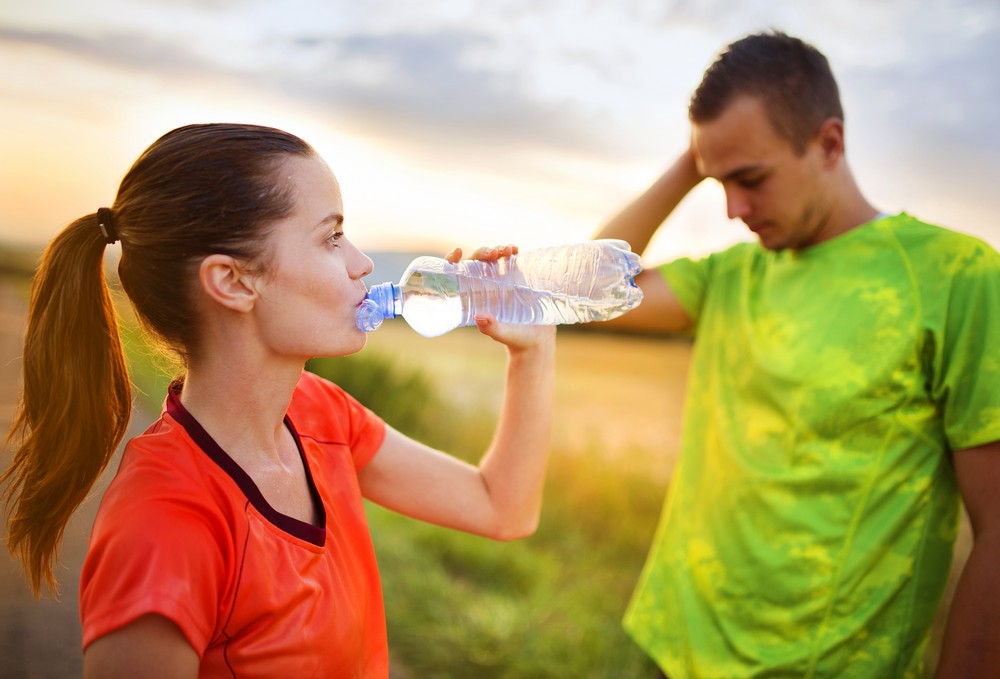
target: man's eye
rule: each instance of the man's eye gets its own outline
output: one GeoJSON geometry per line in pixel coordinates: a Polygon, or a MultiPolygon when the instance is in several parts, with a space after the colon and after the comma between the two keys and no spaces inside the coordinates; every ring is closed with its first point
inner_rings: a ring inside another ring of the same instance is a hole
{"type": "Polygon", "coordinates": [[[750,189],[758,187],[764,181],[765,177],[754,177],[752,178],[743,179],[739,181],[740,186],[744,188],[750,189]]]}

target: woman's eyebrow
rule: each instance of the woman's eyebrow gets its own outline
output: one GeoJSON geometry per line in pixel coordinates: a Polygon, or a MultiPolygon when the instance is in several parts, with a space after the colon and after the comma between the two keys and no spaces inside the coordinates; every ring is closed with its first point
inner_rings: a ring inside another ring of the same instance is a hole
{"type": "Polygon", "coordinates": [[[316,228],[327,227],[330,225],[341,226],[344,222],[344,218],[343,214],[334,212],[330,214],[319,222],[316,228]]]}

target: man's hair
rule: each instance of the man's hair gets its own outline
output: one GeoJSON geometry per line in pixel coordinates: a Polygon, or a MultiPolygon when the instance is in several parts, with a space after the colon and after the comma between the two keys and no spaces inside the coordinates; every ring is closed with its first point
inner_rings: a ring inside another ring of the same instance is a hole
{"type": "Polygon", "coordinates": [[[844,119],[838,87],[826,57],[814,47],[798,39],[777,31],[748,35],[729,45],[706,71],[690,102],[689,117],[692,123],[713,122],[737,98],[748,95],[759,98],[763,102],[769,118],[777,133],[790,142],[797,153],[801,153],[825,120],[831,117],[844,119]]]}

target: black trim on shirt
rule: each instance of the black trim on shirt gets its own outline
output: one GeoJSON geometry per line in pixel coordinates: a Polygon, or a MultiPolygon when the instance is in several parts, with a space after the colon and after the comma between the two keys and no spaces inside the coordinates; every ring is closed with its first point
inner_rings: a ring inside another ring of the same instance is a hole
{"type": "Polygon", "coordinates": [[[170,385],[166,407],[167,413],[182,426],[197,446],[234,481],[257,511],[276,527],[293,536],[320,547],[325,544],[326,532],[326,510],[316,486],[298,434],[287,415],[283,422],[292,435],[299,453],[305,472],[310,495],[317,510],[319,525],[304,522],[279,512],[268,503],[256,484],[242,467],[228,454],[218,444],[180,402],[181,383],[176,382],[170,385]]]}

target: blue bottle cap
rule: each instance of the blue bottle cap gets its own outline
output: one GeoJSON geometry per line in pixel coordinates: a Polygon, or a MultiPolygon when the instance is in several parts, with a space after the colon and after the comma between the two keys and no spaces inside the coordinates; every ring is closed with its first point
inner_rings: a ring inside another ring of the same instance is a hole
{"type": "Polygon", "coordinates": [[[365,332],[371,332],[377,329],[381,324],[384,319],[384,315],[380,306],[376,301],[370,298],[366,298],[359,307],[356,317],[356,327],[365,332]]]}
{"type": "Polygon", "coordinates": [[[392,319],[401,313],[402,307],[401,295],[398,286],[390,282],[372,286],[369,290],[366,298],[359,307],[356,317],[356,327],[365,332],[371,332],[378,328],[384,319],[392,319]]]}

